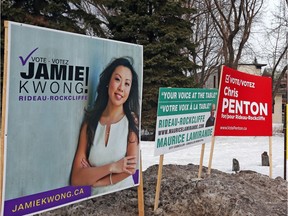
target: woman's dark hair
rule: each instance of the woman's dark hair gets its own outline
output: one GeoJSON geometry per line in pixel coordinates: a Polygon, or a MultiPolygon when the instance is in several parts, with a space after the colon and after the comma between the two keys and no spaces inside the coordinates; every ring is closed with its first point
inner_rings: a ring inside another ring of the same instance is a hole
{"type": "Polygon", "coordinates": [[[129,68],[132,74],[132,83],[130,93],[126,101],[123,106],[124,108],[124,112],[128,119],[129,123],[129,131],[135,132],[139,141],[139,127],[138,123],[139,111],[139,102],[138,81],[138,77],[136,72],[133,67],[133,59],[129,57],[122,57],[113,60],[104,70],[100,75],[99,83],[97,89],[97,96],[94,104],[92,110],[86,110],[84,121],[87,125],[87,157],[89,156],[91,145],[93,144],[94,136],[98,123],[103,112],[107,105],[109,96],[108,95],[108,90],[107,86],[108,86],[112,75],[115,70],[118,66],[123,66],[129,68]]]}

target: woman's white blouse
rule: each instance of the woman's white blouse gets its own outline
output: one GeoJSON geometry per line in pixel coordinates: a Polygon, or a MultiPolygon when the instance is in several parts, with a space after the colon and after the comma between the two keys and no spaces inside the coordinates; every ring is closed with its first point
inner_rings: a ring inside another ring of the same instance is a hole
{"type": "MultiPolygon", "coordinates": [[[[126,114],[121,120],[116,123],[112,124],[111,123],[109,136],[108,141],[105,147],[105,141],[106,125],[102,125],[98,121],[98,125],[96,130],[94,139],[93,144],[90,151],[89,159],[91,166],[100,166],[114,162],[115,162],[126,156],[127,149],[128,131],[129,133],[128,125],[129,123],[126,114]]],[[[129,187],[133,187],[134,183],[132,176],[130,176],[125,179],[115,184],[107,186],[100,187],[96,187],[92,188],[92,195],[98,195],[120,190],[129,187]]]]}

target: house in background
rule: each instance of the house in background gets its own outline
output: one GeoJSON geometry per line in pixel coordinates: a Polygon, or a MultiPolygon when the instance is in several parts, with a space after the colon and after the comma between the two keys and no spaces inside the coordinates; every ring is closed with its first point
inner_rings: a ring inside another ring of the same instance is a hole
{"type": "MultiPolygon", "coordinates": [[[[262,67],[266,66],[268,64],[260,64],[256,62],[258,61],[256,60],[254,61],[257,63],[248,64],[239,64],[237,70],[243,72],[255,75],[257,75],[261,76],[262,74],[262,67]]],[[[211,73],[204,86],[204,88],[219,88],[220,76],[219,71],[215,71],[214,73],[211,73]]]]}
{"type": "MultiPolygon", "coordinates": [[[[285,73],[283,78],[281,79],[279,88],[278,89],[276,95],[274,99],[273,114],[273,123],[276,124],[281,124],[283,128],[284,119],[285,121],[284,116],[285,106],[287,102],[287,73],[285,73]]],[[[271,77],[271,69],[265,69],[264,73],[263,71],[263,76],[266,76],[271,77]]],[[[275,80],[278,78],[277,75],[279,76],[281,74],[276,74],[276,76],[275,80]]],[[[275,83],[272,84],[275,85],[275,83]]]]}
{"type": "MultiPolygon", "coordinates": [[[[278,130],[282,131],[283,129],[284,115],[284,107],[287,102],[286,97],[287,99],[287,89],[286,85],[287,81],[287,73],[286,73],[283,80],[281,80],[281,84],[277,94],[274,100],[274,105],[272,111],[272,117],[273,125],[275,125],[277,129],[278,130]]],[[[266,66],[266,64],[258,64],[256,58],[253,64],[239,64],[237,70],[243,72],[260,76],[262,76],[262,67],[266,66]]],[[[204,86],[204,88],[219,88],[220,75],[218,71],[213,72],[215,73],[211,73],[204,86]]]]}

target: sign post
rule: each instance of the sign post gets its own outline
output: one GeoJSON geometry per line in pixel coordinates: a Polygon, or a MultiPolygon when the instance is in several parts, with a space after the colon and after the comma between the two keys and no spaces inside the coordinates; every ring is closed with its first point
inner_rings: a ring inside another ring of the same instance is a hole
{"type": "Polygon", "coordinates": [[[208,165],[208,174],[211,174],[212,161],[214,150],[215,140],[215,136],[212,137],[210,152],[209,160],[208,165]]]}
{"type": "Polygon", "coordinates": [[[199,164],[198,177],[199,178],[201,178],[203,164],[204,154],[205,148],[205,144],[204,142],[201,146],[201,151],[199,164]]]}
{"type": "Polygon", "coordinates": [[[139,185],[137,190],[138,194],[138,208],[139,214],[137,215],[142,216],[146,215],[144,213],[144,197],[143,184],[143,180],[142,163],[142,154],[140,150],[140,161],[139,178],[139,185]]]}
{"type": "MultiPolygon", "coordinates": [[[[272,178],[272,98],[272,91],[266,91],[272,89],[272,82],[271,78],[253,75],[238,71],[222,65],[222,70],[220,84],[215,131],[214,136],[269,136],[270,176],[272,178]]],[[[212,142],[209,164],[208,168],[210,173],[211,168],[213,151],[214,147],[214,142],[212,142]]]]}
{"type": "Polygon", "coordinates": [[[7,80],[7,65],[8,59],[7,61],[8,55],[8,22],[6,21],[4,21],[4,26],[5,30],[4,35],[5,33],[4,44],[4,65],[3,82],[2,101],[2,111],[1,134],[0,153],[1,154],[0,161],[0,214],[3,210],[3,208],[2,203],[4,198],[3,195],[3,190],[4,172],[4,144],[5,134],[3,128],[5,128],[6,120],[5,121],[6,105],[6,96],[5,92],[7,91],[7,83],[4,81],[7,80]]]}
{"type": "Polygon", "coordinates": [[[162,173],[164,154],[173,152],[175,151],[202,144],[198,176],[200,179],[202,169],[205,145],[205,143],[210,141],[212,136],[215,120],[215,116],[214,116],[217,103],[218,91],[215,89],[201,89],[179,88],[160,88],[159,93],[156,128],[155,147],[154,155],[156,156],[160,155],[156,190],[154,210],[158,208],[160,192],[162,173]]]}
{"type": "Polygon", "coordinates": [[[158,169],[157,182],[156,189],[155,198],[154,207],[154,211],[157,210],[159,203],[160,194],[161,186],[162,173],[163,167],[164,155],[162,155],[164,154],[160,155],[159,160],[159,165],[158,169]]]}

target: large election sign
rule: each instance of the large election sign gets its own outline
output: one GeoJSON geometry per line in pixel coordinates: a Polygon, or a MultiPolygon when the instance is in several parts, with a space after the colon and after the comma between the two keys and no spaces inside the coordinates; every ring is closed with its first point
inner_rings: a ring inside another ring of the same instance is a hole
{"type": "MultiPolygon", "coordinates": [[[[91,108],[97,96],[96,90],[99,83],[101,72],[115,59],[129,58],[138,76],[138,86],[139,104],[141,104],[143,59],[143,46],[125,43],[88,36],[76,34],[12,22],[5,22],[6,34],[5,42],[7,49],[6,63],[7,67],[4,94],[6,99],[3,104],[5,126],[1,131],[4,144],[4,167],[2,192],[1,215],[24,215],[48,210],[89,198],[98,196],[131,187],[139,184],[139,170],[132,176],[130,184],[119,186],[113,176],[106,174],[105,178],[109,180],[109,186],[113,186],[106,190],[102,187],[102,192],[92,193],[99,185],[86,185],[81,183],[71,184],[71,178],[72,166],[78,144],[80,130],[86,110],[91,108]]],[[[125,140],[124,149],[117,149],[117,154],[123,151],[125,155],[127,144],[127,134],[124,138],[116,136],[116,140],[125,140]]],[[[117,123],[117,130],[124,128],[128,131],[126,120],[123,116],[123,126],[117,123]]],[[[90,161],[92,150],[91,149],[89,160],[83,167],[87,169],[94,164],[90,161]]],[[[103,159],[113,158],[116,154],[112,153],[103,159]]],[[[110,134],[115,130],[112,124],[110,134]]],[[[108,140],[107,150],[110,144],[108,140]]],[[[93,150],[97,146],[93,144],[93,150]]]]}
{"type": "Polygon", "coordinates": [[[215,136],[272,136],[272,92],[271,87],[272,83],[271,78],[253,75],[242,72],[223,66],[219,94],[218,106],[215,129],[215,136]]]}
{"type": "Polygon", "coordinates": [[[159,91],[157,117],[155,141],[155,150],[154,155],[160,155],[204,143],[209,142],[213,134],[213,131],[215,119],[214,115],[217,103],[218,90],[214,89],[204,89],[182,88],[160,88],[159,91]]]}

